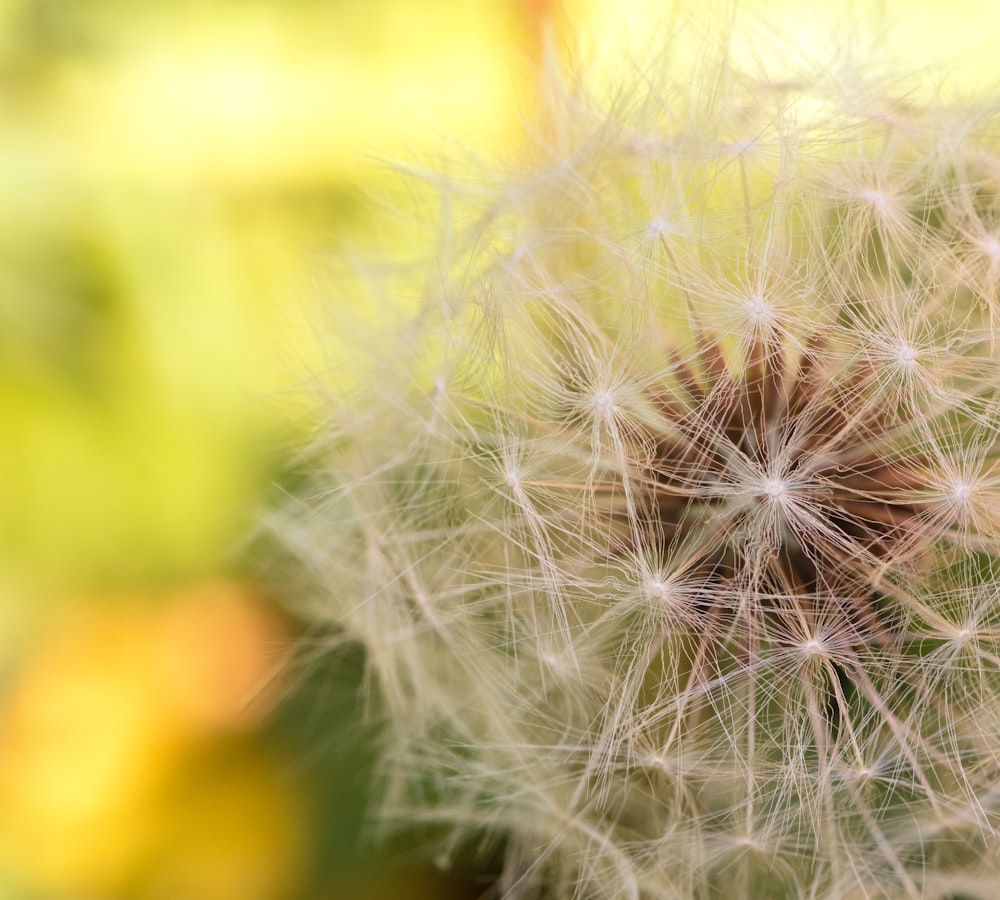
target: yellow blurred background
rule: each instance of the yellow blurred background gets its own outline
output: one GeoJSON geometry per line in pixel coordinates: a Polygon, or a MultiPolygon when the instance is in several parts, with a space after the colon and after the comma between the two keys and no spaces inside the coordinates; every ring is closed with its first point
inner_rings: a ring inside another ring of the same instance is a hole
{"type": "MultiPolygon", "coordinates": [[[[294,703],[271,710],[289,688],[273,687],[296,628],[246,578],[239,548],[297,427],[294,396],[306,371],[325,362],[329,349],[315,346],[311,317],[327,320],[340,301],[325,272],[329,260],[385,237],[392,224],[372,200],[386,176],[378,158],[429,159],[446,131],[480,147],[507,140],[526,101],[525,62],[538,51],[543,0],[367,0],[184,0],[165,5],[119,0],[0,0],[0,891],[0,897],[112,897],[259,900],[346,895],[392,896],[398,889],[366,884],[353,861],[363,760],[332,748],[340,773],[306,758],[336,743],[337,721],[324,721],[310,733],[317,750],[295,744],[294,703]]],[[[300,702],[303,718],[353,713],[353,704],[316,697],[300,702]]]]}
{"type": "MultiPolygon", "coordinates": [[[[332,350],[315,339],[340,304],[335,260],[391,240],[398,223],[373,197],[391,190],[382,157],[436,165],[443,145],[456,155],[511,145],[534,97],[533,68],[547,32],[557,46],[586,24],[588,64],[615,70],[647,22],[643,3],[620,0],[185,0],[162,4],[123,0],[0,0],[0,898],[165,898],[264,900],[458,897],[463,889],[421,869],[401,874],[360,865],[356,833],[363,799],[364,751],[339,738],[340,723],[357,712],[348,692],[326,682],[290,685],[282,674],[298,628],[248,577],[241,543],[295,439],[309,428],[298,399],[304,373],[329,364],[332,350]]],[[[820,52],[828,25],[866,17],[868,34],[917,67],[962,59],[961,86],[979,90],[1000,72],[984,36],[1000,22],[992,4],[972,2],[826,6],[822,27],[804,28],[804,5],[760,1],[747,6],[757,24],[799,22],[800,53],[820,52]]],[[[339,680],[348,687],[358,661],[346,660],[339,680]]]]}

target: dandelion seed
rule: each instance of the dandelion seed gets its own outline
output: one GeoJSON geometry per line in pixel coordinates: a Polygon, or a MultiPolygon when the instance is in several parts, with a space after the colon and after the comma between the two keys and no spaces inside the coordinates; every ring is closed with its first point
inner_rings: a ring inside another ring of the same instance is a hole
{"type": "Polygon", "coordinates": [[[530,252],[529,247],[523,244],[519,244],[512,252],[510,258],[512,263],[519,264],[529,258],[530,252]]]}
{"type": "Polygon", "coordinates": [[[972,486],[962,481],[957,481],[950,485],[951,491],[951,497],[955,502],[964,506],[969,504],[972,496],[972,486]]]}
{"type": "Polygon", "coordinates": [[[907,370],[911,370],[916,367],[918,358],[918,351],[910,345],[906,343],[901,343],[896,349],[894,353],[894,359],[900,367],[907,370]]]}
{"type": "Polygon", "coordinates": [[[652,597],[662,600],[668,596],[668,587],[664,582],[657,580],[649,582],[647,586],[649,592],[652,597]]]}
{"type": "Polygon", "coordinates": [[[722,149],[724,153],[736,157],[741,157],[753,149],[756,143],[755,139],[744,139],[733,141],[723,145],[722,149]]]}
{"type": "Polygon", "coordinates": [[[671,229],[669,224],[663,217],[656,217],[650,221],[646,232],[651,236],[655,237],[671,233],[671,229]]]}
{"type": "Polygon", "coordinates": [[[748,318],[753,323],[758,325],[763,324],[770,324],[775,318],[773,310],[767,304],[762,297],[753,297],[748,300],[746,305],[748,318]]]}
{"type": "Polygon", "coordinates": [[[787,494],[787,485],[783,480],[776,478],[767,478],[763,484],[763,494],[773,501],[779,502],[785,498],[787,494]]]}
{"type": "Polygon", "coordinates": [[[863,189],[859,194],[860,199],[871,206],[879,213],[884,216],[889,216],[893,209],[894,202],[892,196],[883,190],[870,189],[863,189]]]}
{"type": "Polygon", "coordinates": [[[859,784],[864,785],[877,779],[879,773],[874,769],[867,766],[861,766],[852,773],[854,781],[859,784]]]}
{"type": "Polygon", "coordinates": [[[990,259],[994,263],[1000,263],[1000,241],[996,237],[991,235],[976,242],[980,248],[990,259]]]}
{"type": "Polygon", "coordinates": [[[815,639],[810,639],[802,645],[802,653],[807,659],[811,659],[823,658],[827,656],[827,651],[823,643],[815,639]]]}
{"type": "Polygon", "coordinates": [[[601,414],[609,414],[614,411],[615,405],[614,397],[609,392],[599,391],[593,395],[591,402],[592,409],[601,414]]]}

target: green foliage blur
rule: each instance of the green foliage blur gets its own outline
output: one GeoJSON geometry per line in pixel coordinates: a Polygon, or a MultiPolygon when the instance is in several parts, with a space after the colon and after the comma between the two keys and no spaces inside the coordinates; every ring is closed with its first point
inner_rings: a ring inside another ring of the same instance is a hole
{"type": "Polygon", "coordinates": [[[0,7],[0,81],[5,109],[0,140],[0,329],[0,557],[7,569],[63,584],[192,574],[210,567],[247,524],[248,501],[266,480],[276,452],[274,397],[306,371],[308,332],[302,310],[318,296],[322,257],[374,226],[365,194],[380,177],[372,153],[404,156],[432,143],[446,123],[471,135],[509,127],[513,107],[508,66],[522,10],[514,3],[495,4],[491,13],[449,0],[350,2],[251,0],[157,4],[96,0],[82,5],[51,0],[5,0],[0,7]]]}
{"type": "Polygon", "coordinates": [[[0,0],[0,897],[191,897],[195,900],[435,896],[445,882],[361,866],[360,820],[369,755],[356,739],[358,665],[279,690],[292,695],[269,717],[243,712],[243,689],[263,690],[295,636],[295,625],[270,614],[242,581],[244,540],[290,449],[308,433],[305,397],[309,375],[336,362],[340,261],[392,240],[396,225],[373,198],[391,193],[385,159],[429,159],[446,131],[477,147],[507,141],[523,103],[522,62],[535,52],[543,2],[513,0],[474,5],[458,0],[185,0],[168,4],[114,0],[0,0]]]}

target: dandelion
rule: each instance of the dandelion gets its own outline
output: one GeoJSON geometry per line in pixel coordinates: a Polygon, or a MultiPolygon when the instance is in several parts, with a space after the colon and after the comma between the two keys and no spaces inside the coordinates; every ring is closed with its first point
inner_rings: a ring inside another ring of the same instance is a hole
{"type": "Polygon", "coordinates": [[[536,151],[541,161],[480,190],[490,209],[439,270],[460,272],[399,336],[400,356],[433,360],[431,374],[383,368],[328,415],[309,489],[281,520],[284,537],[301,561],[316,614],[365,648],[384,719],[381,821],[431,824],[443,857],[503,847],[494,895],[512,898],[990,897],[1000,892],[1000,369],[994,350],[997,305],[996,224],[1000,219],[1000,127],[972,108],[918,110],[900,103],[894,117],[874,117],[809,83],[775,86],[724,61],[686,90],[654,66],[626,102],[587,102],[567,91],[536,151]],[[727,121],[753,139],[729,141],[727,121]]]}

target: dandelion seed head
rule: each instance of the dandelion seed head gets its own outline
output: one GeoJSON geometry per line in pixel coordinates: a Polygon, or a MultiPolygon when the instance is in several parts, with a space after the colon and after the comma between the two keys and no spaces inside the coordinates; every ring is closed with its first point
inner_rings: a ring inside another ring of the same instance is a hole
{"type": "Polygon", "coordinates": [[[734,837],[733,842],[735,846],[750,852],[763,853],[767,848],[761,842],[752,835],[739,835],[734,837]]]}
{"type": "Polygon", "coordinates": [[[756,143],[755,139],[749,138],[730,142],[723,145],[722,151],[726,154],[736,157],[740,157],[748,153],[754,148],[756,143]]]}
{"type": "Polygon", "coordinates": [[[869,766],[862,765],[854,769],[852,773],[853,779],[857,784],[864,785],[877,779],[879,771],[869,766]]]}
{"type": "Polygon", "coordinates": [[[789,492],[789,486],[785,480],[777,477],[768,477],[763,480],[762,489],[763,495],[771,501],[777,503],[785,500],[789,492]]]}
{"type": "Polygon", "coordinates": [[[1000,241],[996,236],[990,235],[976,242],[984,254],[994,263],[1000,263],[1000,241]]]}
{"type": "Polygon", "coordinates": [[[950,495],[952,500],[961,505],[968,505],[971,500],[973,492],[973,486],[962,480],[956,480],[950,486],[950,495]]]}
{"type": "Polygon", "coordinates": [[[615,409],[616,403],[614,395],[607,391],[596,391],[593,395],[590,401],[590,406],[596,413],[603,414],[611,414],[615,409]]]}
{"type": "Polygon", "coordinates": [[[549,651],[545,651],[540,654],[539,658],[549,675],[559,680],[566,678],[570,674],[571,665],[567,660],[555,652],[549,651]]]}
{"type": "Polygon", "coordinates": [[[640,758],[640,762],[644,767],[666,773],[669,773],[670,769],[666,760],[661,755],[654,753],[645,753],[640,758]]]}
{"type": "Polygon", "coordinates": [[[961,127],[905,97],[882,105],[900,111],[898,121],[805,79],[778,86],[721,64],[690,85],[647,72],[653,103],[623,91],[612,103],[553,84],[549,121],[525,161],[468,190],[462,179],[450,186],[447,258],[435,261],[419,311],[399,332],[400,355],[434,365],[391,381],[383,342],[334,432],[319,439],[313,489],[299,496],[285,541],[302,559],[320,621],[367,648],[371,688],[385,708],[384,819],[439,823],[449,834],[448,858],[487,837],[506,854],[495,894],[513,898],[774,896],[931,896],[928,886],[973,873],[1000,885],[997,855],[940,846],[928,837],[942,811],[961,809],[969,832],[1000,834],[1000,515],[991,503],[1000,483],[1000,362],[993,349],[1000,313],[995,287],[996,120],[978,110],[958,110],[961,127]],[[511,235],[539,236],[546,250],[515,269],[526,254],[511,235]]]}
{"type": "Polygon", "coordinates": [[[671,228],[669,222],[663,217],[657,216],[651,220],[647,228],[647,234],[652,237],[656,237],[671,233],[671,228]]]}
{"type": "Polygon", "coordinates": [[[896,348],[893,354],[893,358],[899,367],[905,370],[913,370],[917,365],[919,353],[911,344],[902,341],[896,348]]]}
{"type": "Polygon", "coordinates": [[[804,657],[809,660],[820,658],[825,658],[828,654],[827,648],[822,641],[815,638],[810,638],[801,645],[801,652],[804,657]]]}
{"type": "Polygon", "coordinates": [[[882,189],[866,188],[860,191],[858,196],[862,201],[870,206],[883,216],[887,215],[892,211],[894,203],[894,199],[891,194],[882,189]]]}
{"type": "Polygon", "coordinates": [[[649,597],[655,600],[663,602],[668,602],[675,599],[675,592],[671,585],[664,581],[657,578],[649,580],[646,584],[646,590],[649,597]]]}
{"type": "Polygon", "coordinates": [[[768,325],[773,324],[777,317],[774,309],[765,299],[762,295],[757,294],[750,297],[746,302],[746,314],[749,321],[755,325],[768,325]]]}

